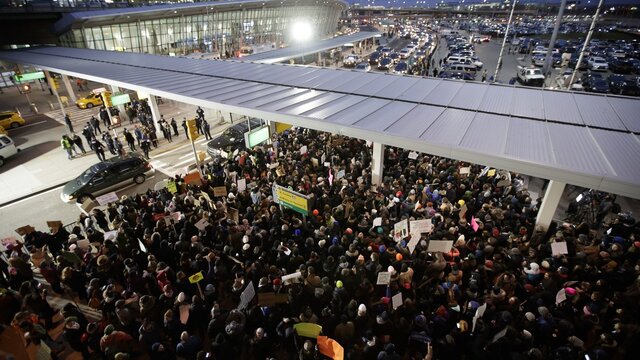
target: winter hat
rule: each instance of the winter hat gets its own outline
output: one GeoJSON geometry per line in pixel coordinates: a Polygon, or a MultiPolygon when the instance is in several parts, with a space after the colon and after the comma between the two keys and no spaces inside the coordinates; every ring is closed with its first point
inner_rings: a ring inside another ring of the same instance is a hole
{"type": "Polygon", "coordinates": [[[532,312],[527,312],[525,314],[525,318],[529,321],[531,321],[529,322],[535,321],[536,317],[535,316],[532,312]]]}

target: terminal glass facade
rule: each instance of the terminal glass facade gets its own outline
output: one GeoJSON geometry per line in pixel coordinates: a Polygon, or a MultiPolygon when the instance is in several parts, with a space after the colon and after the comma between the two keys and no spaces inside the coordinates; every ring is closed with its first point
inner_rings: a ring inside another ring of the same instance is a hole
{"type": "Polygon", "coordinates": [[[156,54],[187,54],[195,51],[206,52],[217,52],[223,56],[227,54],[233,56],[251,49],[258,49],[262,51],[292,40],[288,30],[290,24],[297,22],[305,22],[311,24],[315,37],[321,37],[335,32],[342,9],[338,3],[329,1],[303,5],[291,5],[265,6],[253,8],[248,7],[225,10],[202,9],[202,14],[180,15],[179,11],[171,16],[160,18],[130,21],[117,20],[107,25],[85,25],[81,28],[74,28],[61,36],[60,41],[62,46],[117,51],[125,51],[156,54]]]}

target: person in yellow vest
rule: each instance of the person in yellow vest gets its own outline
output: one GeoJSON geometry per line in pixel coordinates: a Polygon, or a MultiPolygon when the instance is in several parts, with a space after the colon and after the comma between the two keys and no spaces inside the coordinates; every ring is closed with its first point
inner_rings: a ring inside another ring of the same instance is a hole
{"type": "Polygon", "coordinates": [[[65,135],[62,135],[61,142],[60,140],[61,146],[67,153],[69,161],[70,159],[71,161],[73,157],[72,154],[72,150],[73,144],[71,140],[65,135]]]}

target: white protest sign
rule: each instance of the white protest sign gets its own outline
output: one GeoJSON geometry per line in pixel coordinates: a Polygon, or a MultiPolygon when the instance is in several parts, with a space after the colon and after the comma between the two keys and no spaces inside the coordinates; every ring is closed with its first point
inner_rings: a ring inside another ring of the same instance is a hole
{"type": "Polygon", "coordinates": [[[373,220],[373,226],[381,226],[382,224],[382,217],[378,217],[373,220]]]}
{"type": "Polygon", "coordinates": [[[240,297],[240,302],[237,309],[241,310],[247,307],[251,300],[254,298],[255,294],[255,289],[252,282],[249,282],[248,286],[245,289],[242,293],[240,297]]]}
{"type": "Polygon", "coordinates": [[[426,249],[430,252],[441,252],[446,253],[450,252],[453,245],[453,241],[447,240],[430,240],[429,242],[428,249],[426,249]]]}
{"type": "Polygon", "coordinates": [[[470,174],[470,167],[461,167],[459,170],[459,174],[462,175],[466,175],[470,174]]]}
{"type": "Polygon", "coordinates": [[[411,239],[407,245],[410,252],[411,253],[413,253],[419,241],[421,236],[419,234],[417,235],[413,234],[415,235],[412,235],[411,239]]]}
{"type": "Polygon", "coordinates": [[[392,297],[392,305],[394,310],[401,306],[403,302],[402,297],[402,293],[398,293],[392,297]]]}
{"type": "Polygon", "coordinates": [[[89,240],[85,239],[81,239],[83,240],[78,240],[77,243],[76,243],[79,248],[86,251],[87,250],[89,250],[90,244],[89,240]]]}
{"type": "Polygon", "coordinates": [[[238,192],[242,192],[242,191],[246,190],[247,186],[246,183],[246,179],[244,178],[240,178],[242,179],[238,179],[237,184],[238,192]]]}
{"type": "Polygon", "coordinates": [[[112,192],[96,197],[96,200],[100,206],[109,204],[109,203],[118,201],[119,199],[116,193],[115,192],[112,192]]]}
{"type": "Polygon", "coordinates": [[[280,164],[278,163],[280,162],[273,162],[275,163],[268,164],[268,169],[273,169],[278,168],[280,164]]]}
{"type": "Polygon", "coordinates": [[[552,255],[553,256],[557,256],[565,254],[568,254],[567,246],[566,242],[553,242],[555,243],[551,243],[552,255]]]}
{"type": "Polygon", "coordinates": [[[430,233],[432,230],[432,223],[430,219],[424,219],[422,220],[418,220],[410,221],[410,234],[415,235],[419,235],[423,233],[430,233]]]}
{"type": "Polygon", "coordinates": [[[413,151],[409,153],[408,157],[409,159],[414,160],[418,158],[418,153],[413,151]]]}
{"type": "Polygon", "coordinates": [[[205,229],[209,224],[207,220],[203,218],[202,217],[195,225],[195,227],[199,229],[200,231],[204,231],[205,229]]]}
{"type": "Polygon", "coordinates": [[[395,242],[399,242],[404,238],[409,235],[409,226],[408,221],[406,218],[405,220],[398,222],[394,225],[394,231],[393,235],[395,242]]]}
{"type": "Polygon", "coordinates": [[[391,277],[391,273],[389,272],[379,272],[377,277],[377,281],[376,284],[379,285],[389,285],[391,277]]]}
{"type": "Polygon", "coordinates": [[[302,277],[302,273],[300,272],[297,272],[282,276],[282,283],[287,284],[291,283],[292,284],[300,281],[296,279],[298,279],[302,277]]]}
{"type": "Polygon", "coordinates": [[[303,155],[307,153],[308,151],[308,149],[306,145],[304,147],[303,145],[300,149],[300,154],[303,155]]]}
{"type": "Polygon", "coordinates": [[[117,230],[111,230],[113,231],[106,232],[103,234],[104,238],[104,240],[109,240],[107,239],[111,238],[111,240],[115,240],[117,237],[117,230]]]}
{"type": "Polygon", "coordinates": [[[472,325],[472,332],[476,331],[475,330],[476,324],[478,319],[481,318],[485,311],[487,307],[486,303],[476,309],[476,313],[473,318],[472,325]]]}
{"type": "Polygon", "coordinates": [[[556,305],[560,304],[561,303],[567,299],[566,293],[564,288],[563,288],[559,290],[556,295],[556,305]]]}
{"type": "Polygon", "coordinates": [[[326,155],[323,153],[320,159],[320,162],[324,164],[324,166],[328,166],[325,160],[326,160],[326,155]]]}
{"type": "Polygon", "coordinates": [[[145,246],[141,240],[139,238],[138,240],[139,246],[141,251],[147,253],[147,250],[145,246]]]}

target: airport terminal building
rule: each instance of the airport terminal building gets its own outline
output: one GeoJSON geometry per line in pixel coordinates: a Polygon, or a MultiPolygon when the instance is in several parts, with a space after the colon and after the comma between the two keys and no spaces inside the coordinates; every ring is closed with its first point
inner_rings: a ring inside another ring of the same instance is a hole
{"type": "Polygon", "coordinates": [[[253,48],[273,48],[292,41],[291,29],[293,24],[304,23],[315,38],[324,37],[335,32],[342,13],[347,10],[349,4],[340,0],[266,0],[262,1],[250,0],[231,0],[225,1],[164,5],[150,7],[128,8],[75,12],[64,15],[54,26],[54,30],[59,37],[61,46],[102,50],[121,51],[155,54],[188,54],[196,51],[236,56],[241,52],[248,52],[253,48]]]}

